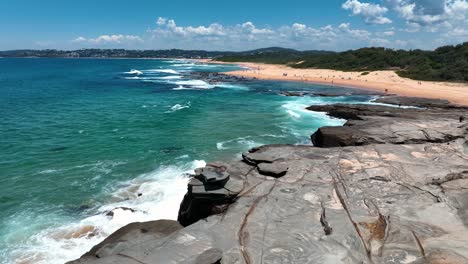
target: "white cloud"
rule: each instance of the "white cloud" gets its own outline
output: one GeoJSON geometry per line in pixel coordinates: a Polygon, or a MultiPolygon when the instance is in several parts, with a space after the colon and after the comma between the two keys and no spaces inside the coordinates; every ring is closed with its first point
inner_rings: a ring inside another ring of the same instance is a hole
{"type": "Polygon", "coordinates": [[[385,0],[388,5],[402,18],[410,25],[414,28],[414,24],[427,27],[443,23],[448,23],[452,24],[459,23],[467,23],[468,9],[468,2],[465,0],[385,0]]]}
{"type": "Polygon", "coordinates": [[[120,34],[118,35],[103,35],[99,36],[96,38],[89,38],[81,37],[81,36],[73,40],[73,42],[78,43],[100,44],[117,44],[133,42],[133,43],[137,42],[141,43],[144,42],[142,38],[138,36],[130,35],[124,35],[120,34]]]}
{"type": "MultiPolygon", "coordinates": [[[[342,23],[337,25],[313,26],[298,22],[278,27],[260,26],[251,21],[230,25],[215,23],[204,25],[179,25],[172,19],[160,17],[155,22],[155,27],[147,30],[145,35],[102,35],[94,38],[79,37],[72,41],[79,47],[88,47],[93,46],[156,49],[168,49],[172,48],[189,49],[222,50],[246,50],[274,46],[279,46],[304,50],[318,49],[331,50],[341,50],[372,46],[384,46],[390,48],[433,48],[437,46],[463,42],[468,39],[467,33],[468,23],[465,18],[468,7],[467,0],[444,0],[442,10],[438,4],[426,5],[425,12],[430,12],[432,17],[437,16],[444,17],[445,21],[440,22],[427,26],[413,21],[417,20],[409,18],[416,16],[422,7],[418,5],[424,1],[430,2],[435,0],[384,0],[393,10],[406,17],[406,28],[401,28],[373,26],[373,31],[352,27],[351,23],[342,23]]],[[[344,5],[357,15],[362,16],[369,21],[378,22],[378,17],[383,17],[388,12],[386,8],[376,4],[362,3],[356,0],[347,0],[344,5]]],[[[434,18],[425,21],[435,21],[434,18]]]]}
{"type": "Polygon", "coordinates": [[[390,42],[389,40],[381,38],[374,38],[376,39],[371,39],[370,42],[373,46],[385,47],[389,46],[390,42]]]}
{"type": "Polygon", "coordinates": [[[205,36],[221,36],[225,34],[223,26],[217,23],[214,23],[208,26],[202,26],[192,27],[194,26],[182,27],[178,26],[174,20],[169,20],[165,18],[159,17],[156,23],[158,28],[151,30],[155,37],[162,37],[167,36],[173,34],[184,36],[198,36],[196,35],[205,36]]]}
{"type": "Polygon", "coordinates": [[[88,40],[85,38],[80,36],[80,37],[77,38],[72,41],[74,42],[85,42],[88,40]]]}
{"type": "Polygon", "coordinates": [[[371,33],[365,30],[357,30],[351,29],[350,24],[351,23],[341,23],[338,28],[343,32],[346,33],[355,38],[362,39],[367,39],[370,37],[371,33]]]}
{"type": "Polygon", "coordinates": [[[166,24],[167,20],[166,18],[160,17],[159,17],[156,23],[156,24],[161,26],[162,25],[166,24]]]}
{"type": "Polygon", "coordinates": [[[363,3],[356,0],[348,0],[342,4],[342,8],[346,10],[350,10],[353,15],[357,15],[362,17],[366,23],[373,24],[388,24],[393,22],[389,19],[383,15],[389,10],[387,8],[379,5],[380,4],[367,3],[363,3]]]}
{"type": "Polygon", "coordinates": [[[376,34],[377,36],[384,37],[390,37],[395,35],[395,31],[391,30],[387,30],[389,31],[377,32],[376,34]]]}
{"type": "Polygon", "coordinates": [[[271,34],[274,32],[271,30],[266,28],[260,29],[255,26],[252,22],[246,22],[242,24],[242,29],[245,30],[246,33],[253,34],[271,34]]]}
{"type": "Polygon", "coordinates": [[[331,24],[323,27],[313,27],[300,23],[295,23],[275,28],[258,26],[251,21],[229,26],[213,23],[209,25],[185,26],[181,26],[171,19],[159,18],[156,27],[147,31],[151,40],[148,48],[154,48],[156,49],[165,48],[202,49],[217,50],[244,50],[272,46],[281,46],[302,49],[328,49],[353,48],[363,46],[369,39],[372,34],[365,30],[352,28],[348,22],[338,27],[333,27],[331,24]]]}

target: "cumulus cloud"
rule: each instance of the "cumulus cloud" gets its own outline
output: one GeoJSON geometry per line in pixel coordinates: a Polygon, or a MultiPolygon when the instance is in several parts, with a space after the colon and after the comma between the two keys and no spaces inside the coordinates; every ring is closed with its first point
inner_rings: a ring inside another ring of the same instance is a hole
{"type": "Polygon", "coordinates": [[[373,24],[388,24],[393,22],[389,19],[383,15],[389,10],[387,8],[378,4],[368,3],[359,2],[358,0],[348,0],[341,5],[343,9],[351,11],[351,14],[354,15],[361,16],[366,23],[373,24]]]}
{"type": "Polygon", "coordinates": [[[405,28],[385,27],[381,25],[373,26],[371,31],[361,28],[356,28],[347,22],[335,25],[313,26],[298,22],[277,27],[258,25],[251,21],[228,25],[217,23],[202,25],[179,25],[174,19],[160,17],[155,21],[153,28],[148,28],[145,35],[102,35],[95,38],[88,38],[81,36],[72,41],[76,47],[92,47],[96,46],[155,49],[169,49],[173,48],[188,49],[225,50],[239,51],[274,46],[279,46],[304,50],[320,49],[327,50],[342,50],[373,46],[383,46],[389,48],[434,48],[441,45],[460,43],[468,39],[467,32],[468,24],[466,17],[468,10],[467,0],[442,0],[443,6],[430,0],[383,0],[386,6],[368,3],[363,3],[356,0],[348,0],[343,3],[343,8],[351,10],[352,15],[362,16],[368,23],[379,24],[391,23],[385,20],[387,12],[395,12],[407,22],[405,28]]]}
{"type": "Polygon", "coordinates": [[[446,23],[454,24],[459,23],[467,23],[468,9],[468,2],[465,0],[385,0],[388,6],[393,10],[410,25],[414,28],[418,26],[426,27],[446,23]]]}
{"type": "Polygon", "coordinates": [[[133,43],[140,43],[144,42],[142,38],[138,36],[132,35],[125,35],[120,34],[116,35],[103,35],[99,36],[96,38],[86,38],[81,36],[73,40],[73,42],[78,43],[100,44],[112,44],[133,43]]]}
{"type": "Polygon", "coordinates": [[[216,23],[208,25],[186,26],[180,26],[174,20],[165,18],[158,18],[155,28],[148,30],[154,48],[175,48],[233,50],[243,50],[271,46],[282,46],[303,49],[337,49],[345,43],[346,48],[352,48],[357,47],[369,39],[371,33],[365,30],[359,29],[353,29],[348,22],[337,27],[330,25],[322,27],[313,27],[300,23],[295,23],[276,28],[256,26],[253,22],[249,21],[243,23],[227,26],[216,23]]]}
{"type": "Polygon", "coordinates": [[[169,20],[166,18],[159,17],[156,23],[158,27],[152,31],[155,34],[159,34],[163,35],[174,34],[185,36],[191,35],[192,36],[200,35],[203,36],[209,36],[224,35],[224,31],[223,26],[217,23],[214,23],[208,26],[203,26],[191,27],[193,26],[183,27],[178,26],[174,20],[169,20]]]}

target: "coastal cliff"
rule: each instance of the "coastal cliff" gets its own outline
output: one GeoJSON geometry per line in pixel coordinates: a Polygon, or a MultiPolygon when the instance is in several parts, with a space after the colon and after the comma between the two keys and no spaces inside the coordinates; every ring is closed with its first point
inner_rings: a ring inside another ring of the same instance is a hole
{"type": "Polygon", "coordinates": [[[188,191],[180,206],[178,222],[165,220],[143,223],[135,223],[122,228],[77,260],[68,263],[259,263],[468,263],[468,108],[454,106],[442,101],[390,97],[379,99],[382,104],[413,105],[413,109],[378,105],[336,105],[310,106],[308,110],[325,112],[334,117],[344,118],[349,121],[342,127],[322,127],[311,136],[315,146],[301,145],[268,145],[252,149],[242,155],[242,160],[229,163],[215,162],[196,170],[188,185],[188,191]]]}

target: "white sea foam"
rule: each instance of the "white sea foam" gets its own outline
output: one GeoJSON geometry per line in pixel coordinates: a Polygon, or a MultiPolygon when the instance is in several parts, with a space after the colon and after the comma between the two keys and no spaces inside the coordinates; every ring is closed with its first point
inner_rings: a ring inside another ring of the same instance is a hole
{"type": "Polygon", "coordinates": [[[197,160],[180,166],[164,166],[150,173],[142,175],[123,184],[124,186],[114,191],[112,195],[112,202],[95,209],[95,214],[78,222],[72,223],[56,228],[47,229],[35,235],[20,247],[12,250],[12,256],[17,262],[26,263],[49,264],[60,264],[78,258],[92,247],[120,228],[132,222],[139,222],[160,219],[176,219],[179,205],[185,193],[188,180],[185,174],[191,172],[196,168],[205,166],[206,162],[197,160]],[[132,208],[136,212],[120,209],[114,210],[114,216],[106,216],[106,212],[119,207],[125,207],[132,208]]]}
{"type": "Polygon", "coordinates": [[[213,89],[215,86],[208,83],[204,81],[200,80],[185,80],[183,81],[179,81],[175,82],[175,84],[184,86],[188,86],[193,88],[202,89],[213,89]]]}
{"type": "Polygon", "coordinates": [[[127,74],[140,75],[144,74],[143,73],[143,72],[138,70],[133,69],[128,72],[124,72],[127,74]]]}
{"type": "Polygon", "coordinates": [[[174,76],[170,76],[158,77],[157,79],[165,80],[180,79],[183,77],[176,75],[175,76],[173,75],[174,76]]]}
{"type": "Polygon", "coordinates": [[[315,120],[326,120],[327,125],[331,126],[335,125],[338,126],[343,124],[343,121],[344,120],[330,117],[325,113],[312,111],[305,109],[309,106],[315,104],[319,104],[323,102],[317,102],[316,99],[311,100],[303,99],[299,99],[295,101],[290,101],[282,105],[282,108],[285,109],[286,113],[294,119],[298,120],[305,117],[309,118],[313,118],[315,120]]]}
{"type": "Polygon", "coordinates": [[[151,70],[146,70],[143,72],[152,72],[165,73],[169,74],[180,75],[180,72],[177,71],[172,69],[149,69],[151,70]]]}
{"type": "Polygon", "coordinates": [[[218,150],[226,150],[235,147],[241,148],[241,151],[245,151],[254,147],[258,146],[263,145],[263,144],[256,141],[250,136],[246,136],[248,137],[241,137],[226,141],[220,142],[219,141],[216,145],[218,150]]]}
{"type": "Polygon", "coordinates": [[[191,104],[191,102],[189,102],[185,104],[176,104],[171,107],[169,111],[166,111],[166,113],[172,113],[186,108],[190,108],[191,104]]]}
{"type": "Polygon", "coordinates": [[[225,88],[239,90],[251,90],[247,87],[242,85],[228,84],[222,83],[215,86],[218,86],[216,87],[225,88]]]}
{"type": "Polygon", "coordinates": [[[192,67],[197,65],[194,63],[176,63],[178,64],[174,64],[170,66],[179,67],[192,67]]]}
{"type": "Polygon", "coordinates": [[[59,172],[62,170],[56,169],[46,169],[48,170],[39,171],[38,174],[50,174],[59,172]]]}
{"type": "Polygon", "coordinates": [[[287,109],[286,111],[291,117],[296,118],[301,118],[301,115],[290,109],[287,109]]]}
{"type": "Polygon", "coordinates": [[[197,88],[193,88],[182,86],[184,85],[179,85],[178,87],[171,89],[174,90],[193,90],[197,88]]]}
{"type": "Polygon", "coordinates": [[[253,136],[240,137],[233,139],[225,141],[219,142],[216,145],[217,149],[220,150],[224,150],[229,149],[236,146],[240,146],[243,150],[247,150],[256,146],[263,145],[263,143],[259,143],[258,140],[262,141],[266,139],[267,138],[283,138],[286,136],[282,135],[264,134],[263,135],[253,136]]]}

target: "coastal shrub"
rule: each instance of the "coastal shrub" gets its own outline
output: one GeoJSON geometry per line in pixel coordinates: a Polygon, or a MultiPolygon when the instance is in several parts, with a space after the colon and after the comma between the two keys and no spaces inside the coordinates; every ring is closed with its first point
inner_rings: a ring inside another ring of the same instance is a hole
{"type": "Polygon", "coordinates": [[[396,50],[384,48],[364,48],[339,52],[307,51],[284,50],[258,53],[251,53],[247,55],[233,55],[217,58],[221,61],[236,62],[256,62],[282,64],[286,64],[294,68],[319,68],[346,71],[363,71],[362,75],[369,71],[384,70],[396,70],[397,74],[404,77],[420,80],[437,81],[468,81],[468,42],[459,45],[439,47],[433,51],[415,50],[396,50]]]}

